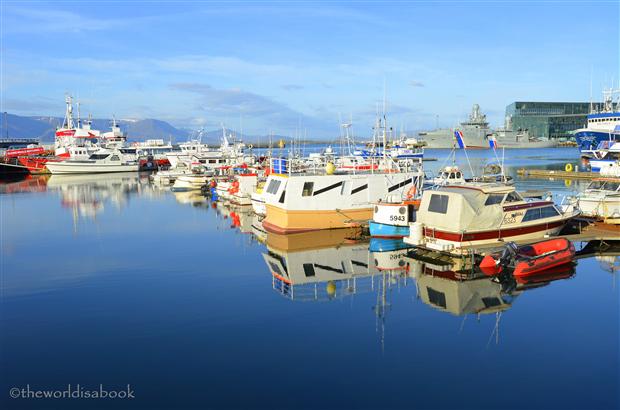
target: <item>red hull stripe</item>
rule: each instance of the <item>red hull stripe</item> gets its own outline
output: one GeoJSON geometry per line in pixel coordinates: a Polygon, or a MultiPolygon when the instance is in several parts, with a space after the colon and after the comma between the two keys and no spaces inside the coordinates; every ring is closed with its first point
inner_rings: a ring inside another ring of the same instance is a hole
{"type": "Polygon", "coordinates": [[[540,224],[532,226],[478,232],[466,234],[454,233],[424,228],[424,235],[428,237],[455,242],[467,242],[494,239],[513,237],[555,228],[565,225],[565,221],[557,221],[550,223],[540,224]]]}
{"type": "Polygon", "coordinates": [[[523,209],[527,209],[540,206],[549,205],[553,204],[553,202],[551,201],[539,201],[537,202],[532,202],[524,204],[509,206],[504,206],[503,209],[505,211],[511,211],[523,209]]]}

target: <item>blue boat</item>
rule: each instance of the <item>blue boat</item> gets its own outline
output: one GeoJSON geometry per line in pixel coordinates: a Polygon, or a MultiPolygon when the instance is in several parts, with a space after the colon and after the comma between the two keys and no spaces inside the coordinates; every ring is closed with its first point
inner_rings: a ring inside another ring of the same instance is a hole
{"type": "Polygon", "coordinates": [[[605,141],[613,142],[620,141],[620,110],[619,103],[613,101],[613,94],[619,92],[616,90],[605,90],[603,94],[604,98],[603,109],[599,112],[592,111],[587,117],[587,127],[574,131],[575,139],[582,153],[589,154],[605,141]]]}
{"type": "Polygon", "coordinates": [[[392,238],[396,237],[400,238],[404,237],[409,236],[409,225],[401,226],[384,224],[372,221],[370,221],[369,226],[370,231],[370,235],[373,237],[392,238]]]}

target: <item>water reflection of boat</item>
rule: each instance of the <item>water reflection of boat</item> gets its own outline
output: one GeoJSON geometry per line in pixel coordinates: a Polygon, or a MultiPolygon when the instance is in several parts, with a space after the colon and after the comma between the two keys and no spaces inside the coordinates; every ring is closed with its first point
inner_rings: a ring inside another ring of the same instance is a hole
{"type": "Polygon", "coordinates": [[[402,240],[394,239],[391,240],[387,239],[372,238],[370,241],[369,248],[375,267],[380,271],[399,271],[406,272],[408,268],[405,258],[408,252],[411,247],[403,242],[402,240]]]}
{"type": "Polygon", "coordinates": [[[148,183],[148,179],[140,176],[136,173],[99,174],[52,175],[47,182],[47,190],[59,192],[62,198],[61,203],[63,207],[70,208],[81,215],[89,218],[93,218],[104,209],[104,202],[111,202],[119,209],[124,207],[130,195],[138,193],[148,183]]]}
{"type": "Polygon", "coordinates": [[[498,313],[509,309],[516,298],[526,290],[547,285],[554,281],[571,278],[575,273],[575,264],[567,264],[545,271],[544,274],[526,277],[515,278],[508,272],[492,278],[485,275],[481,272],[466,258],[454,258],[450,261],[444,259],[434,263],[412,252],[406,260],[418,286],[418,294],[422,302],[438,310],[458,315],[498,313]]]}
{"type": "Polygon", "coordinates": [[[198,205],[205,204],[207,201],[206,197],[199,191],[192,190],[194,191],[173,191],[175,198],[179,203],[183,204],[198,205]]]}
{"type": "MultiPolygon", "coordinates": [[[[404,249],[398,249],[373,252],[369,251],[369,243],[355,238],[361,232],[357,229],[338,230],[282,235],[267,233],[267,252],[262,255],[272,275],[274,290],[293,300],[325,300],[363,292],[378,290],[381,270],[375,262],[375,258],[379,253],[390,261],[390,252],[393,256],[394,266],[399,267],[398,260],[404,253],[404,249]]],[[[406,266],[401,264],[403,272],[406,266]]]]}
{"type": "Polygon", "coordinates": [[[416,278],[419,291],[419,297],[424,303],[442,311],[458,315],[471,314],[484,314],[500,312],[510,308],[516,295],[504,293],[502,284],[482,275],[466,280],[461,280],[451,271],[437,271],[427,265],[420,276],[416,278]]]}
{"type": "Polygon", "coordinates": [[[45,175],[25,175],[14,179],[3,179],[0,183],[0,194],[9,194],[33,192],[43,192],[47,190],[47,181],[49,177],[45,175]]]}

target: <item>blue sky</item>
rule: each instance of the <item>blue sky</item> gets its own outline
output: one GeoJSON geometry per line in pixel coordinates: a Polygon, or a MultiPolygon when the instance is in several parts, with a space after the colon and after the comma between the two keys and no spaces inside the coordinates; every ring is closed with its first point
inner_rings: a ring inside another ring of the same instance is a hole
{"type": "Polygon", "coordinates": [[[292,135],[301,126],[311,138],[337,135],[339,119],[352,117],[356,134],[370,135],[377,105],[383,98],[385,82],[388,118],[396,128],[421,129],[453,125],[465,118],[473,103],[478,103],[494,125],[501,125],[506,105],[516,100],[553,101],[589,101],[591,80],[595,98],[600,98],[601,88],[620,78],[619,1],[456,1],[248,2],[77,1],[69,2],[2,1],[2,110],[21,115],[63,115],[65,92],[80,98],[83,109],[98,118],[160,118],[179,126],[216,128],[221,123],[255,134],[275,133],[292,135]]]}

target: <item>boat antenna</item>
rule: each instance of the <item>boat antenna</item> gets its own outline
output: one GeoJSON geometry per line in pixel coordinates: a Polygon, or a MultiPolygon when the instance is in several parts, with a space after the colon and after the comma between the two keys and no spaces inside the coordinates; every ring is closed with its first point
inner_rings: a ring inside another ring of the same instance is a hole
{"type": "Polygon", "coordinates": [[[590,77],[590,113],[594,112],[593,111],[593,98],[592,81],[593,71],[593,67],[591,64],[590,77]]]}
{"type": "Polygon", "coordinates": [[[386,78],[384,77],[383,110],[383,145],[382,149],[384,166],[385,166],[387,159],[387,154],[386,150],[387,142],[387,131],[386,108],[386,78]]]}

